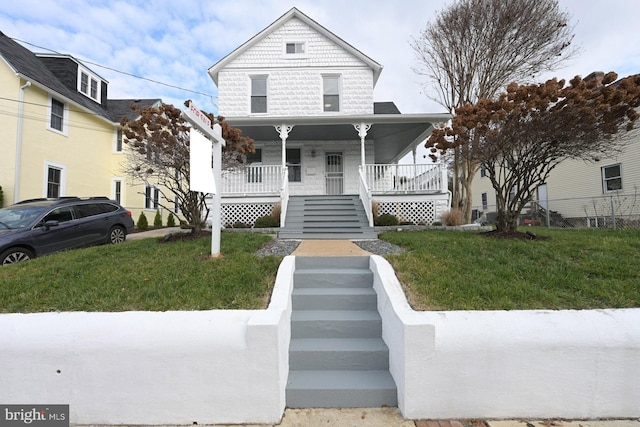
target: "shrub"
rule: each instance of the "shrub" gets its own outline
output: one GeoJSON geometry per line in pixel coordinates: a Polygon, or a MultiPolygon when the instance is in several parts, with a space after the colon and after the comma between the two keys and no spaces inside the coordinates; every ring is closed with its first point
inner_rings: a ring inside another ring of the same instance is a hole
{"type": "Polygon", "coordinates": [[[159,210],[157,210],[154,219],[154,228],[162,228],[163,224],[162,223],[162,217],[159,210]]]}
{"type": "Polygon", "coordinates": [[[458,226],[463,224],[463,212],[458,209],[452,209],[442,214],[441,219],[445,226],[458,226]]]}
{"type": "Polygon", "coordinates": [[[388,214],[384,214],[379,216],[375,222],[375,225],[380,226],[393,226],[398,225],[398,220],[394,215],[388,214]]]}
{"type": "Polygon", "coordinates": [[[144,213],[145,212],[141,212],[137,222],[136,227],[139,230],[147,230],[148,228],[148,221],[144,213]]]}
{"type": "Polygon", "coordinates": [[[169,213],[169,215],[167,219],[167,227],[174,227],[176,226],[175,219],[174,215],[171,213],[169,213]]]}
{"type": "Polygon", "coordinates": [[[233,228],[248,228],[247,224],[244,223],[240,221],[238,221],[233,224],[233,228]]]}
{"type": "Polygon", "coordinates": [[[280,203],[276,203],[273,207],[270,215],[277,220],[280,221],[281,215],[281,205],[280,203]]]}
{"type": "Polygon", "coordinates": [[[256,228],[265,228],[278,227],[279,225],[279,220],[274,218],[270,215],[266,216],[264,216],[256,219],[254,226],[256,228]]]}
{"type": "Polygon", "coordinates": [[[1,185],[0,188],[0,207],[1,209],[4,205],[4,195],[3,190],[1,185]]]}
{"type": "Polygon", "coordinates": [[[376,222],[379,215],[379,205],[377,201],[373,200],[372,200],[371,204],[373,220],[374,220],[374,224],[376,222]]]}

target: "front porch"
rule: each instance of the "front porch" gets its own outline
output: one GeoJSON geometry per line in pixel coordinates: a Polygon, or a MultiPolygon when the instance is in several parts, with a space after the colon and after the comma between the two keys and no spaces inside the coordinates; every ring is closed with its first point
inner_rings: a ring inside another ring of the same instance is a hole
{"type": "Polygon", "coordinates": [[[450,205],[450,195],[447,188],[446,169],[445,164],[369,164],[357,167],[357,174],[342,169],[349,157],[335,159],[334,154],[325,156],[325,167],[296,165],[293,174],[290,168],[277,165],[249,165],[237,169],[224,171],[222,178],[222,227],[227,228],[242,226],[252,227],[257,219],[274,213],[274,208],[280,210],[280,225],[283,229],[288,226],[287,219],[290,198],[297,196],[355,195],[366,215],[364,226],[373,227],[375,216],[390,214],[396,216],[401,223],[432,225],[450,205]]]}

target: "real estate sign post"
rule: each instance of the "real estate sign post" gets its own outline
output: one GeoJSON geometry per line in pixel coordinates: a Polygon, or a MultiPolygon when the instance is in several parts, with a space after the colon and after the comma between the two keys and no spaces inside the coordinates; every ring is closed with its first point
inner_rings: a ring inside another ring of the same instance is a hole
{"type": "Polygon", "coordinates": [[[192,126],[190,130],[190,190],[213,194],[212,221],[211,225],[212,229],[211,257],[220,257],[221,217],[222,217],[221,190],[222,148],[225,144],[222,134],[222,127],[218,124],[212,125],[208,117],[190,103],[188,110],[183,110],[182,115],[192,126]]]}

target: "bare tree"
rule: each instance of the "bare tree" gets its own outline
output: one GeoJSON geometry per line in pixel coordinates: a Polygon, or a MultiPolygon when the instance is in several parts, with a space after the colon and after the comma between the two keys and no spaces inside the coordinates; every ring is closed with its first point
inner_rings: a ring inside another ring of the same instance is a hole
{"type": "MultiPolygon", "coordinates": [[[[196,232],[203,227],[209,212],[206,203],[206,194],[190,190],[190,170],[189,165],[190,155],[189,124],[182,118],[180,109],[168,104],[163,104],[159,107],[138,108],[134,103],[132,107],[139,117],[133,121],[123,118],[120,123],[124,132],[124,141],[130,148],[127,152],[127,160],[124,166],[124,171],[133,181],[156,185],[161,194],[158,204],[171,212],[175,203],[189,226],[196,232]]],[[[253,140],[242,135],[240,130],[232,127],[220,116],[216,119],[211,113],[205,113],[213,123],[218,122],[222,128],[222,135],[226,143],[223,153],[223,168],[230,168],[241,164],[248,153],[254,151],[253,140]]]]}
{"type": "MultiPolygon", "coordinates": [[[[441,104],[451,113],[466,103],[474,104],[480,99],[493,97],[508,84],[514,81],[522,83],[534,81],[537,73],[553,70],[577,52],[571,45],[573,37],[568,14],[559,10],[558,0],[460,0],[436,14],[435,18],[411,43],[419,65],[413,71],[429,80],[426,85],[435,90],[435,95],[427,88],[427,95],[441,104]]],[[[471,184],[478,167],[471,154],[473,150],[473,141],[469,141],[469,145],[459,147],[453,151],[453,207],[463,209],[466,222],[470,222],[472,202],[471,197],[471,184]]]]}
{"type": "Polygon", "coordinates": [[[447,151],[474,140],[472,160],[485,166],[489,178],[496,193],[497,214],[497,231],[515,232],[521,210],[531,200],[538,186],[544,183],[553,169],[561,162],[568,159],[590,160],[605,155],[610,155],[623,149],[627,139],[623,136],[633,128],[635,121],[640,117],[637,110],[640,106],[640,74],[616,81],[617,75],[612,72],[584,80],[576,76],[566,87],[564,81],[550,80],[543,84],[521,85],[513,83],[496,100],[482,99],[474,105],[467,104],[457,109],[450,128],[435,130],[433,134],[434,150],[447,151]]]}

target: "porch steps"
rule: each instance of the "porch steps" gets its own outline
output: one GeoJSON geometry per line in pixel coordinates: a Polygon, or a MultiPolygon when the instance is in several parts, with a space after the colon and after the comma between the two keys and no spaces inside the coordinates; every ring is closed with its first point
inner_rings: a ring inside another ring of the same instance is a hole
{"type": "Polygon", "coordinates": [[[319,407],[332,408],[397,406],[397,391],[394,381],[389,372],[389,359],[388,348],[381,337],[382,327],[377,308],[377,298],[373,286],[373,275],[369,267],[369,257],[297,257],[292,300],[291,339],[289,354],[289,375],[286,391],[286,405],[291,408],[319,407]]]}
{"type": "Polygon", "coordinates": [[[282,239],[377,239],[377,234],[373,228],[369,227],[365,211],[358,196],[350,195],[338,195],[334,196],[292,196],[289,201],[285,226],[280,230],[278,237],[282,239]]]}

